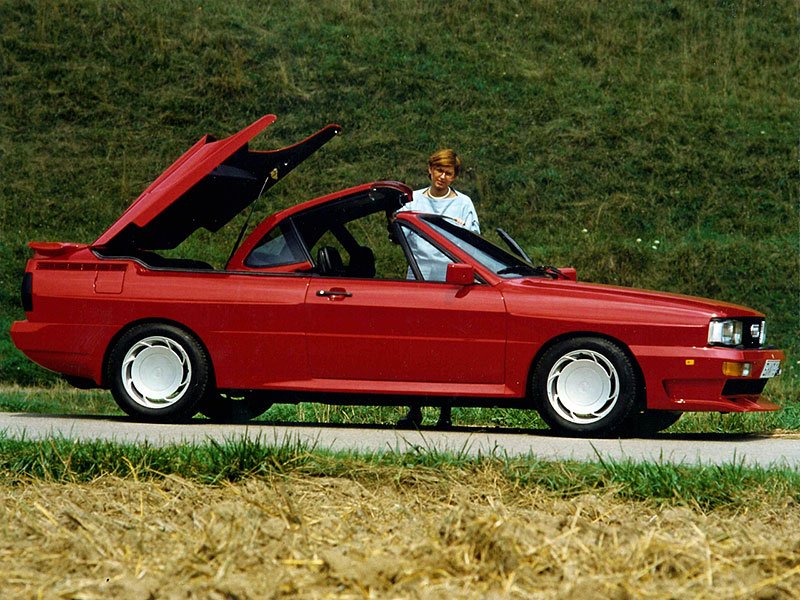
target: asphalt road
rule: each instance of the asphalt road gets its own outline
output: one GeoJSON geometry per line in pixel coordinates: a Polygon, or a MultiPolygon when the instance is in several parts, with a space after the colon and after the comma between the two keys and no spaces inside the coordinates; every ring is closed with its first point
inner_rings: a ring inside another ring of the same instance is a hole
{"type": "Polygon", "coordinates": [[[54,438],[82,440],[107,440],[125,443],[147,443],[157,446],[179,443],[202,443],[209,440],[226,441],[244,437],[266,444],[301,442],[310,447],[338,450],[355,450],[367,452],[447,451],[460,455],[530,456],[545,460],[562,460],[597,461],[600,456],[605,460],[687,464],[740,464],[752,466],[800,468],[800,436],[774,436],[715,434],[662,434],[646,439],[579,439],[558,437],[545,430],[480,429],[456,427],[447,431],[423,428],[419,431],[397,430],[384,426],[360,426],[254,423],[243,425],[218,425],[202,420],[180,425],[149,424],[133,422],[120,417],[64,416],[16,413],[0,413],[0,431],[7,437],[35,440],[54,438]]]}

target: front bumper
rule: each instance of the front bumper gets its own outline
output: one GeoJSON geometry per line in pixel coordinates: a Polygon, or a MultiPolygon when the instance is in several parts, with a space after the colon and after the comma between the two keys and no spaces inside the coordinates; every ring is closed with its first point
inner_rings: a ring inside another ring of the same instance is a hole
{"type": "Polygon", "coordinates": [[[762,390],[769,380],[760,378],[768,361],[785,361],[785,353],[776,349],[758,349],[748,350],[718,347],[689,348],[679,347],[632,347],[644,374],[647,391],[647,407],[651,409],[691,411],[740,412],[771,411],[778,410],[780,406],[762,398],[762,390]],[[726,363],[751,363],[750,375],[745,377],[725,376],[722,364],[726,363]]]}

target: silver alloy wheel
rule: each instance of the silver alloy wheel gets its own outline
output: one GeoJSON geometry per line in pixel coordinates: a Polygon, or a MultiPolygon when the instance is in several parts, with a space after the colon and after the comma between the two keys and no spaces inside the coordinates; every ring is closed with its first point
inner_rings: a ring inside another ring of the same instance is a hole
{"type": "Polygon", "coordinates": [[[619,377],[613,364],[601,353],[586,349],[579,349],[561,356],[550,369],[546,383],[547,398],[554,411],[562,418],[574,424],[589,424],[599,421],[613,409],[619,397],[619,377]]]}
{"type": "Polygon", "coordinates": [[[172,405],[183,397],[190,385],[192,374],[191,362],[185,349],[173,340],[163,336],[151,336],[138,341],[128,350],[121,364],[121,378],[125,389],[133,401],[145,408],[162,409],[172,405]]]}

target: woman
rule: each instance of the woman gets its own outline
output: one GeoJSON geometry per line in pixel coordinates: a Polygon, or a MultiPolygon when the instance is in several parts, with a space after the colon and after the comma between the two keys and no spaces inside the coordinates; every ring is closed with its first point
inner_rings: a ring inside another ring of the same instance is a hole
{"type": "MultiPolygon", "coordinates": [[[[447,216],[460,225],[476,233],[480,233],[479,221],[472,201],[470,197],[454,189],[452,185],[461,172],[461,160],[452,149],[442,149],[432,153],[428,160],[428,172],[431,184],[427,187],[414,191],[412,200],[401,209],[447,216]]],[[[415,236],[409,236],[408,241],[424,279],[430,281],[443,281],[446,268],[439,255],[432,254],[430,245],[421,241],[415,236]]],[[[413,405],[406,416],[398,421],[397,426],[403,428],[416,427],[420,425],[422,420],[421,408],[413,405]]],[[[437,427],[451,427],[451,408],[449,404],[442,404],[437,427]]]]}

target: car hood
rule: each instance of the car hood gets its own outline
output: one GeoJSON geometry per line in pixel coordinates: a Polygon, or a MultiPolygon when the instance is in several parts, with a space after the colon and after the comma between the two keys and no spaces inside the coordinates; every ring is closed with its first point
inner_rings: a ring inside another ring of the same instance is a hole
{"type": "Polygon", "coordinates": [[[117,221],[92,244],[93,248],[116,252],[128,252],[136,250],[161,250],[175,248],[199,228],[217,231],[340,131],[340,126],[332,124],[294,145],[274,151],[253,151],[248,149],[248,142],[276,120],[275,115],[265,115],[241,131],[225,139],[217,140],[209,135],[204,136],[169,167],[136,199],[117,221]]]}
{"type": "Polygon", "coordinates": [[[551,305],[554,312],[552,316],[558,318],[562,312],[576,312],[601,311],[604,319],[621,322],[649,321],[655,319],[661,322],[685,323],[693,321],[702,322],[713,317],[740,316],[765,316],[759,312],[747,307],[716,300],[685,295],[593,283],[536,279],[519,279],[503,287],[506,297],[517,296],[511,303],[526,302],[522,299],[536,290],[547,294],[550,298],[557,296],[562,299],[558,302],[536,303],[537,314],[548,311],[551,305]],[[519,292],[515,295],[512,290],[519,292]]]}

